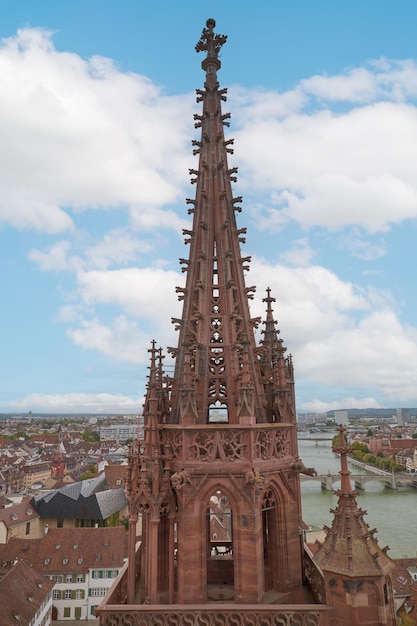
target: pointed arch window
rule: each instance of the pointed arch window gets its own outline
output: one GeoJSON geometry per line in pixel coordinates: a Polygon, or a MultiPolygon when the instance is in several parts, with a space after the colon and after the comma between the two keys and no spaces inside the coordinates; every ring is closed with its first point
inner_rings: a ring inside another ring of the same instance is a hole
{"type": "Polygon", "coordinates": [[[208,408],[208,423],[228,423],[228,409],[227,404],[221,402],[218,400],[212,404],[208,408]]]}
{"type": "Polygon", "coordinates": [[[209,500],[209,507],[207,513],[209,518],[210,540],[210,556],[217,557],[225,557],[233,554],[232,545],[232,510],[227,496],[221,490],[217,490],[211,496],[209,500]]]}
{"type": "Polygon", "coordinates": [[[211,494],[208,501],[206,529],[207,535],[207,583],[208,587],[221,585],[222,589],[226,584],[232,593],[234,585],[233,531],[233,516],[232,507],[227,495],[219,488],[211,494]]]}

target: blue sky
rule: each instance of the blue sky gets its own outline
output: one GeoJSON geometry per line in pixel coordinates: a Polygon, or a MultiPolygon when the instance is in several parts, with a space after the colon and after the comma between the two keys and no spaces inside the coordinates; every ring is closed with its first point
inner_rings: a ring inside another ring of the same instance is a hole
{"type": "Polygon", "coordinates": [[[417,221],[417,6],[415,1],[259,1],[254,8],[235,2],[202,2],[157,2],[86,0],[3,1],[0,31],[0,351],[0,411],[128,413],[140,411],[146,380],[150,339],[162,346],[175,345],[176,336],[169,319],[181,314],[174,287],[184,281],[177,259],[188,255],[180,231],[190,223],[184,199],[193,195],[187,169],[196,166],[190,140],[197,137],[192,115],[200,111],[193,94],[204,82],[200,58],[193,50],[208,17],[216,18],[218,32],[229,35],[222,52],[221,85],[230,88],[224,111],[232,113],[230,136],[236,139],[231,165],[240,167],[235,192],[245,198],[238,226],[249,228],[243,254],[253,256],[247,284],[259,286],[251,307],[254,315],[263,315],[265,288],[271,286],[281,335],[295,362],[298,411],[322,411],[336,408],[417,406],[417,294],[415,277],[417,221]]]}

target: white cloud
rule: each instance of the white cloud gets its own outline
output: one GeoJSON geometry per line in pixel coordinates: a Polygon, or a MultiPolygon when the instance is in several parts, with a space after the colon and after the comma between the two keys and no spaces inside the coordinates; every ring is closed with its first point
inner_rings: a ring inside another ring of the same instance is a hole
{"type": "Polygon", "coordinates": [[[176,315],[179,306],[175,292],[175,286],[181,286],[184,282],[184,277],[177,272],[150,267],[142,268],[131,267],[117,270],[105,271],[92,271],[80,273],[77,278],[80,297],[88,305],[100,305],[115,304],[131,315],[154,320],[160,320],[161,325],[167,323],[167,314],[176,315]]]}
{"type": "Polygon", "coordinates": [[[33,249],[29,251],[28,258],[36,264],[41,271],[53,271],[60,272],[68,270],[75,270],[81,266],[81,259],[74,257],[69,257],[69,254],[71,245],[69,241],[61,240],[52,244],[45,250],[41,250],[33,249]]]}
{"type": "Polygon", "coordinates": [[[261,300],[263,292],[268,285],[277,301],[273,308],[284,344],[294,356],[296,378],[333,389],[355,389],[358,398],[361,390],[374,389],[380,399],[386,398],[387,403],[395,401],[402,405],[416,401],[417,359],[417,329],[401,322],[393,308],[395,302],[390,293],[378,291],[373,287],[367,290],[343,281],[327,269],[317,266],[291,268],[254,259],[251,268],[251,280],[258,285],[257,297],[252,306],[252,314],[264,316],[261,300]]]}
{"type": "MultiPolygon", "coordinates": [[[[52,234],[68,232],[42,249],[31,249],[29,257],[41,271],[69,272],[73,290],[66,281],[65,301],[59,320],[67,325],[67,333],[76,346],[105,355],[106,359],[145,364],[150,340],[155,338],[161,346],[176,344],[170,318],[181,316],[174,285],[183,285],[185,275],[165,269],[157,232],[173,237],[190,221],[177,215],[174,203],[191,193],[184,188],[191,159],[189,140],[194,103],[190,95],[167,97],[147,77],[121,72],[110,60],[97,57],[88,60],[55,50],[49,33],[28,29],[3,42],[0,48],[0,134],[0,222],[52,234]],[[93,209],[124,210],[131,223],[122,227],[102,227],[98,236],[87,218],[93,209]]],[[[315,227],[340,232],[338,244],[357,258],[368,261],[379,258],[389,250],[388,239],[367,238],[367,232],[387,232],[392,225],[417,217],[417,110],[410,98],[417,96],[417,71],[414,63],[380,60],[367,68],[354,68],[340,76],[313,76],[286,93],[235,88],[231,94],[237,160],[242,172],[238,187],[252,200],[258,229],[272,231],[292,222],[294,241],[288,240],[287,250],[269,259],[254,258],[247,284],[258,285],[257,299],[252,304],[253,314],[264,316],[263,292],[268,285],[277,299],[276,314],[285,344],[294,355],[297,378],[340,390],[341,400],[327,403],[318,398],[302,405],[303,409],[320,406],[339,409],[346,401],[358,407],[377,405],[381,398],[397,399],[401,405],[416,398],[417,356],[417,330],[400,322],[400,306],[389,292],[344,281],[332,270],[312,263],[316,253],[304,229],[315,227]]],[[[74,395],[64,396],[27,396],[16,401],[24,408],[69,406],[112,403],[111,397],[74,395]]]]}
{"type": "Polygon", "coordinates": [[[327,100],[334,100],[352,102],[368,102],[374,99],[378,86],[378,80],[376,75],[365,68],[354,68],[344,75],[330,76],[314,76],[308,79],[301,81],[299,88],[306,93],[327,100]]]}
{"type": "Polygon", "coordinates": [[[266,113],[264,107],[249,95],[242,111],[237,110],[236,142],[242,174],[241,183],[243,188],[258,205],[257,224],[262,229],[281,229],[286,220],[294,220],[304,227],[319,226],[324,229],[335,230],[350,225],[357,225],[371,232],[387,230],[391,225],[417,216],[417,186],[414,171],[417,160],[417,108],[410,102],[373,102],[336,112],[329,109],[325,103],[318,106],[312,102],[301,111],[297,106],[283,116],[266,113]],[[259,207],[264,207],[260,214],[259,207]]]}
{"type": "Polygon", "coordinates": [[[9,402],[8,406],[12,410],[21,412],[26,411],[30,411],[44,413],[57,413],[116,414],[132,414],[141,413],[142,401],[121,395],[104,393],[90,394],[83,393],[51,394],[32,393],[9,402]]]}
{"type": "Polygon", "coordinates": [[[387,247],[383,239],[376,242],[368,238],[366,239],[358,229],[354,229],[351,233],[341,236],[338,240],[338,247],[341,249],[346,249],[354,256],[360,259],[368,261],[373,261],[385,255],[387,251],[387,247]]]}
{"type": "Polygon", "coordinates": [[[303,237],[304,238],[298,239],[293,241],[291,248],[285,252],[281,253],[280,257],[283,262],[286,262],[292,265],[305,266],[309,265],[315,255],[315,251],[310,247],[309,242],[307,238],[303,237]]]}
{"type": "Polygon", "coordinates": [[[174,287],[185,282],[183,277],[175,272],[156,268],[126,268],[112,271],[94,271],[79,273],[78,278],[80,304],[62,308],[61,321],[73,324],[66,332],[74,343],[84,349],[94,350],[107,356],[112,360],[134,363],[146,363],[148,359],[148,349],[152,338],[165,349],[167,345],[175,345],[177,340],[174,327],[170,322],[171,317],[179,317],[181,308],[174,287]],[[115,306],[120,313],[111,321],[100,320],[99,310],[115,306]],[[83,311],[85,307],[98,313],[88,319],[83,311]]]}
{"type": "Polygon", "coordinates": [[[328,76],[324,75],[320,76],[317,75],[301,81],[298,88],[306,94],[330,101],[341,101],[355,103],[365,103],[379,99],[388,99],[396,101],[417,96],[417,64],[412,60],[391,60],[382,58],[369,63],[369,68],[363,67],[350,69],[344,75],[328,76]]]}
{"type": "Polygon", "coordinates": [[[149,335],[140,330],[137,323],[130,321],[123,316],[118,316],[113,321],[111,325],[106,326],[97,319],[87,320],[82,320],[77,328],[68,329],[67,333],[76,344],[84,349],[94,350],[105,355],[115,362],[144,363],[147,361],[146,351],[150,343],[149,335]]]}
{"type": "Polygon", "coordinates": [[[0,50],[0,133],[2,137],[0,148],[0,221],[21,228],[29,228],[52,233],[72,228],[73,222],[65,207],[72,207],[77,210],[106,207],[141,209],[149,213],[182,196],[181,186],[185,183],[189,158],[189,121],[192,116],[193,99],[189,96],[166,97],[147,77],[120,72],[110,60],[97,57],[85,60],[75,54],[55,51],[49,32],[26,29],[18,32],[16,36],[3,41],[0,50]]]}

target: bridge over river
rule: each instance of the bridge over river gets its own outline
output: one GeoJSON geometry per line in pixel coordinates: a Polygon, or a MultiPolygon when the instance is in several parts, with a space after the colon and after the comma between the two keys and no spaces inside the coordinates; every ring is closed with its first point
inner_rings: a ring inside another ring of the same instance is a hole
{"type": "MultiPolygon", "coordinates": [[[[351,481],[354,482],[355,489],[364,490],[367,483],[378,481],[384,484],[385,488],[396,489],[401,486],[408,487],[417,488],[417,475],[405,473],[397,473],[389,472],[353,459],[349,457],[348,461],[350,465],[354,465],[361,468],[362,473],[351,473],[350,476],[351,481]]],[[[329,471],[325,474],[320,474],[316,476],[304,475],[300,475],[301,482],[310,481],[320,481],[322,490],[333,491],[335,483],[340,482],[341,478],[339,473],[333,473],[329,471]]]]}
{"type": "MultiPolygon", "coordinates": [[[[374,474],[356,474],[352,473],[350,476],[351,481],[354,482],[355,489],[364,490],[367,483],[377,481],[383,483],[385,487],[392,489],[396,489],[401,486],[412,487],[417,489],[417,476],[398,473],[385,473],[384,475],[374,474]]],[[[326,474],[320,474],[316,476],[300,475],[300,482],[313,481],[320,481],[323,490],[332,491],[334,490],[334,484],[341,481],[340,473],[334,474],[330,472],[326,474]]]]}

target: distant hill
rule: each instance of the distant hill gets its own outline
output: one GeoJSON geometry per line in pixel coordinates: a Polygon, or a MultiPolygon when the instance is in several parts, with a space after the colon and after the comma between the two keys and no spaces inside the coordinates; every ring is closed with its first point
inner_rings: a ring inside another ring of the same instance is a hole
{"type": "MultiPolygon", "coordinates": [[[[347,410],[349,418],[359,417],[363,416],[370,417],[389,417],[397,414],[397,408],[384,408],[348,409],[339,409],[342,410],[347,410]]],[[[405,408],[409,411],[410,416],[417,415],[417,408],[400,407],[405,408]]],[[[335,411],[334,410],[326,412],[327,417],[334,419],[335,411]]]]}

